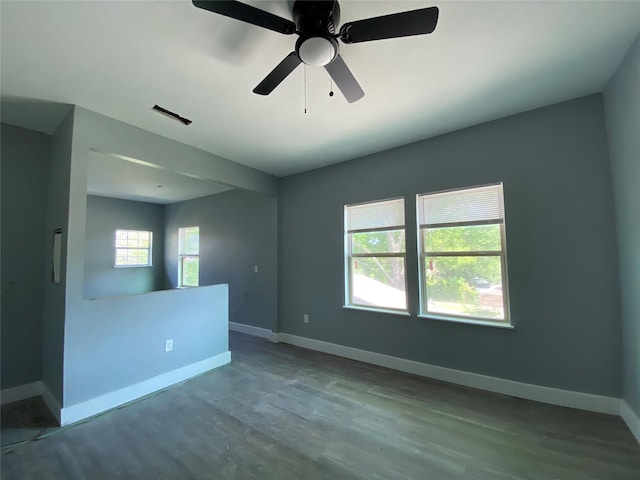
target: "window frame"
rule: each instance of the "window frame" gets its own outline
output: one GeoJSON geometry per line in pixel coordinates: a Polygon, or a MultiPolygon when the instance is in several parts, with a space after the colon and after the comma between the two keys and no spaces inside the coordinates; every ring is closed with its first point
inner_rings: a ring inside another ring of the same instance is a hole
{"type": "Polygon", "coordinates": [[[419,316],[432,319],[508,328],[513,328],[510,312],[509,287],[507,261],[506,228],[506,215],[504,211],[504,195],[503,182],[493,184],[489,184],[424,193],[416,195],[416,213],[419,284],[419,316]],[[429,298],[427,294],[427,279],[426,268],[427,258],[437,258],[439,257],[481,257],[485,258],[496,257],[500,259],[503,319],[495,319],[474,315],[467,315],[429,311],[429,298]],[[422,209],[421,198],[432,195],[486,188],[489,187],[499,187],[501,208],[501,219],[473,221],[464,221],[434,224],[421,224],[421,215],[422,209]],[[473,226],[482,226],[484,225],[498,225],[500,232],[500,250],[479,250],[465,251],[455,250],[438,252],[427,251],[425,244],[425,234],[428,229],[473,226]]]}
{"type": "Polygon", "coordinates": [[[344,253],[345,269],[344,308],[388,313],[409,316],[409,296],[407,280],[406,222],[405,201],[404,197],[393,198],[370,201],[344,205],[344,253]],[[404,286],[405,308],[381,307],[356,303],[353,300],[353,269],[352,258],[402,258],[404,269],[404,286]],[[354,229],[349,229],[348,222],[348,213],[350,208],[361,206],[378,204],[402,200],[403,217],[405,218],[404,224],[383,227],[354,229]],[[392,232],[393,231],[400,231],[404,232],[404,251],[399,253],[392,252],[362,253],[353,253],[352,233],[392,232]]]}
{"type": "Polygon", "coordinates": [[[200,246],[200,231],[199,226],[193,226],[189,227],[178,227],[178,288],[191,288],[200,286],[200,274],[199,264],[200,252],[199,254],[200,246]],[[190,253],[183,253],[185,231],[196,229],[198,230],[198,254],[190,253]],[[195,260],[198,262],[198,279],[195,285],[185,283],[184,278],[184,266],[185,260],[195,260]]]}
{"type": "Polygon", "coordinates": [[[145,230],[121,229],[116,229],[114,235],[114,263],[113,268],[142,268],[153,267],[153,232],[145,230]],[[118,232],[125,232],[145,233],[149,235],[149,243],[148,247],[140,247],[118,246],[118,232]],[[147,250],[147,263],[143,264],[118,264],[118,252],[124,250],[124,251],[133,250],[147,250]]]}

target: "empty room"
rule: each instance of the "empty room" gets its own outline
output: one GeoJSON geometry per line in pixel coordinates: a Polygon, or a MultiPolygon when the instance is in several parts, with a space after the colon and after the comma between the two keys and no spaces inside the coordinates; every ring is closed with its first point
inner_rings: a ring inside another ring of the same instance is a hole
{"type": "Polygon", "coordinates": [[[0,1],[1,426],[0,476],[4,479],[298,479],[637,480],[640,476],[640,101],[640,1],[391,1],[323,0],[0,1]]]}

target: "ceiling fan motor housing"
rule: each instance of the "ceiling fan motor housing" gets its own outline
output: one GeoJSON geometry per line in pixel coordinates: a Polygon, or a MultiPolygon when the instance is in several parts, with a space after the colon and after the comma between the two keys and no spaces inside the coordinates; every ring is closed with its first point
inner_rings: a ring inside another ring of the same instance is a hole
{"type": "Polygon", "coordinates": [[[296,53],[302,62],[310,66],[323,66],[332,62],[339,53],[339,43],[333,36],[340,17],[340,8],[337,1],[312,1],[296,0],[293,5],[293,17],[299,36],[295,48],[296,53]]]}

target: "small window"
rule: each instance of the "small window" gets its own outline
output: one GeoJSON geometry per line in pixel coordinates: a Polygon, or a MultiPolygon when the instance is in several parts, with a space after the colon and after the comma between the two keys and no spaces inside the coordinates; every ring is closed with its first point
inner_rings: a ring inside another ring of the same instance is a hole
{"type": "Polygon", "coordinates": [[[115,237],[115,267],[143,267],[152,265],[152,232],[148,231],[126,230],[116,230],[115,237]]]}
{"type": "Polygon", "coordinates": [[[407,303],[405,274],[406,270],[404,204],[403,198],[392,200],[345,206],[345,259],[346,283],[345,300],[346,306],[351,306],[407,312],[407,303]]]}
{"type": "Polygon", "coordinates": [[[195,287],[199,285],[199,227],[188,227],[179,229],[179,263],[178,267],[179,283],[179,287],[195,287]]]}
{"type": "Polygon", "coordinates": [[[419,225],[420,274],[421,294],[421,314],[456,319],[509,323],[504,209],[502,184],[422,195],[416,196],[419,225]]]}

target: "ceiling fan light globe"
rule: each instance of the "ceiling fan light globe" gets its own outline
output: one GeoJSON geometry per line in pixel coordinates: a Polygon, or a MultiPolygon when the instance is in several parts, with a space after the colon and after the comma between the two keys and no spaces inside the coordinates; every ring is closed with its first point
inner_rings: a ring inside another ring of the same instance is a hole
{"type": "Polygon", "coordinates": [[[297,48],[298,55],[301,61],[307,65],[317,67],[327,65],[336,57],[337,51],[337,46],[335,41],[333,41],[329,38],[316,36],[303,39],[301,39],[297,48]]]}

